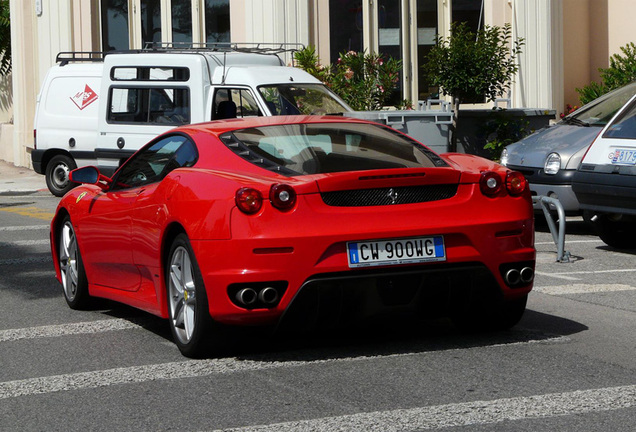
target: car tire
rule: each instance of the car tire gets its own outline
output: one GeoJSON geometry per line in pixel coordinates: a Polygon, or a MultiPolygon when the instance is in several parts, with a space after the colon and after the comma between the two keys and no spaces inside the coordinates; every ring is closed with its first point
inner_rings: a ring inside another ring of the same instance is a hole
{"type": "Polygon", "coordinates": [[[595,230],[602,241],[611,247],[622,249],[631,249],[636,248],[636,226],[633,220],[626,220],[623,217],[605,214],[597,216],[593,223],[595,230]]]}
{"type": "Polygon", "coordinates": [[[46,166],[45,173],[46,183],[48,188],[52,194],[60,198],[77,185],[69,180],[69,172],[78,167],[75,162],[70,156],[64,155],[56,155],[50,160],[46,166]]]}
{"type": "Polygon", "coordinates": [[[81,310],[86,308],[89,304],[91,300],[88,289],[88,282],[74,229],[70,217],[66,216],[61,225],[58,235],[58,256],[64,295],[66,302],[71,309],[81,310]]]}
{"type": "Polygon", "coordinates": [[[207,296],[203,280],[195,257],[189,241],[185,234],[178,234],[171,245],[166,263],[165,272],[170,328],[176,345],[185,357],[198,358],[209,352],[209,335],[212,324],[212,320],[209,314],[207,296]]]}

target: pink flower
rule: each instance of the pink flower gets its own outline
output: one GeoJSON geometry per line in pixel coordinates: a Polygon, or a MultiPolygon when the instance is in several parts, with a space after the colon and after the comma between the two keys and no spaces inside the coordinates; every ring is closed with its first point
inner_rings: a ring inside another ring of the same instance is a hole
{"type": "Polygon", "coordinates": [[[344,75],[347,80],[349,80],[354,77],[354,72],[349,68],[347,68],[344,75]]]}

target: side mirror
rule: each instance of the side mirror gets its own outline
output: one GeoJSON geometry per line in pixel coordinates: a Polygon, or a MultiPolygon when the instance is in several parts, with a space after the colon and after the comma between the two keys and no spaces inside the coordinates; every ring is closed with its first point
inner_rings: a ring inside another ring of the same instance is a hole
{"type": "Polygon", "coordinates": [[[108,189],[110,185],[111,179],[107,177],[102,175],[96,167],[90,166],[79,168],[71,171],[69,177],[72,182],[86,184],[94,184],[98,186],[103,190],[108,189]]]}

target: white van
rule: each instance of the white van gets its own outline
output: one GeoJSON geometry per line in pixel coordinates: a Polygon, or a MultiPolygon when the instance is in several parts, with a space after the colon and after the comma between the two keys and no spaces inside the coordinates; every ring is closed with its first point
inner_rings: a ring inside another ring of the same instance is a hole
{"type": "Polygon", "coordinates": [[[266,115],[331,114],[352,111],[349,106],[314,77],[302,70],[286,66],[279,56],[282,50],[244,50],[225,46],[202,49],[155,49],[108,53],[91,53],[69,52],[58,54],[56,64],[48,72],[38,97],[34,125],[35,147],[31,154],[34,171],[45,175],[48,188],[55,196],[62,196],[75,185],[68,180],[69,171],[80,166],[95,165],[107,175],[113,173],[121,163],[152,138],[176,126],[212,120],[266,115]]]}
{"type": "Polygon", "coordinates": [[[636,249],[636,96],[633,96],[601,131],[589,148],[573,178],[573,189],[582,209],[587,212],[601,239],[611,247],[636,249]]]}

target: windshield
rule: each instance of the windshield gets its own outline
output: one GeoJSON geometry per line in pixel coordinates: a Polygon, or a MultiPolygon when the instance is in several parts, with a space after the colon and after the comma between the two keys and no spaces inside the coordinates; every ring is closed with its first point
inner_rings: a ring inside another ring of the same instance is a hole
{"type": "Polygon", "coordinates": [[[346,123],[320,123],[318,124],[294,124],[258,127],[238,130],[221,137],[228,147],[245,159],[253,163],[288,176],[349,171],[398,168],[413,168],[447,166],[440,157],[425,147],[381,125],[346,123]]]}
{"type": "Polygon", "coordinates": [[[342,103],[340,103],[326,87],[320,84],[281,84],[279,85],[269,85],[259,87],[259,91],[272,115],[321,115],[342,113],[352,110],[342,103]]]}
{"type": "Polygon", "coordinates": [[[636,92],[636,81],[618,89],[612,91],[594,100],[563,119],[563,122],[576,124],[583,123],[594,126],[605,126],[613,117],[617,112],[636,92]]]}

